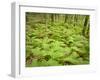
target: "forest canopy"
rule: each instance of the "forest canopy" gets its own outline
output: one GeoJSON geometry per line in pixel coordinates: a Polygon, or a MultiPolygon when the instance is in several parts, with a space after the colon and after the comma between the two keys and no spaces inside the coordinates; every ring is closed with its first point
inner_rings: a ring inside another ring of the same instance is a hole
{"type": "Polygon", "coordinates": [[[47,13],[40,13],[30,12],[26,12],[26,16],[25,14],[26,20],[26,56],[26,67],[31,67],[48,66],[52,66],[77,65],[84,65],[89,64],[90,60],[89,62],[89,41],[90,23],[90,17],[89,15],[71,14],[65,14],[47,13]]]}

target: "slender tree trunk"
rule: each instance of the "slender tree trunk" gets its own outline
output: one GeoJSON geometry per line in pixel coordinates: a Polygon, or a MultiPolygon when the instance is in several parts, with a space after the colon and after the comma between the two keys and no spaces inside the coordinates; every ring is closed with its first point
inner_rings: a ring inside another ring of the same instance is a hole
{"type": "Polygon", "coordinates": [[[53,24],[54,20],[54,14],[51,14],[51,21],[53,24]]]}
{"type": "Polygon", "coordinates": [[[68,17],[67,13],[65,16],[65,20],[64,23],[66,23],[68,18],[68,17]]]}
{"type": "Polygon", "coordinates": [[[82,34],[85,36],[86,29],[88,24],[89,16],[86,16],[85,19],[83,27],[82,34]]]}
{"type": "Polygon", "coordinates": [[[78,17],[75,13],[74,18],[74,26],[78,25],[77,24],[78,17]]]}

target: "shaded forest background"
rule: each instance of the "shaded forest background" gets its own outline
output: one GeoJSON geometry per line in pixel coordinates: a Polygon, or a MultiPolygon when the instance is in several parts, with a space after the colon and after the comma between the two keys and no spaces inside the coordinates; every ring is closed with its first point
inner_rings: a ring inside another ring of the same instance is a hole
{"type": "Polygon", "coordinates": [[[58,14],[44,13],[40,13],[26,12],[26,67],[43,66],[54,66],[71,65],[76,65],[89,64],[89,39],[90,23],[90,19],[89,15],[70,14],[58,14]]]}

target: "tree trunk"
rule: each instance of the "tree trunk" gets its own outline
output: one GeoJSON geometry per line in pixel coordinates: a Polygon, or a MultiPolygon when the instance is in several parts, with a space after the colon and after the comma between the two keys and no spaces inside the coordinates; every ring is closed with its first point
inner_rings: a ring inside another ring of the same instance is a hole
{"type": "Polygon", "coordinates": [[[68,18],[68,17],[67,13],[65,16],[65,20],[64,23],[66,23],[68,18]]]}
{"type": "Polygon", "coordinates": [[[83,27],[82,34],[85,36],[86,29],[88,24],[89,16],[86,16],[85,19],[83,27]]]}

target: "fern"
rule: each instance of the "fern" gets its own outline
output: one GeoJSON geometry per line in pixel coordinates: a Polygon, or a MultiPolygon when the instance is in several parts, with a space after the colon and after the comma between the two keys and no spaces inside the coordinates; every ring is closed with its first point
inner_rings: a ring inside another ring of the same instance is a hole
{"type": "MultiPolygon", "coordinates": [[[[27,13],[26,16],[27,17],[26,22],[26,55],[26,59],[29,58],[28,61],[29,62],[28,64],[26,60],[26,65],[27,67],[40,66],[52,66],[69,65],[74,65],[85,64],[89,64],[89,46],[89,34],[88,34],[87,33],[88,37],[82,35],[82,33],[84,22],[85,15],[76,15],[79,17],[76,17],[76,21],[75,21],[72,19],[74,14],[72,15],[67,14],[67,22],[65,19],[65,14],[55,14],[56,15],[54,19],[50,17],[52,15],[50,14],[45,14],[31,13],[27,13]],[[56,17],[58,15],[58,19],[57,21],[56,17]],[[47,15],[48,18],[44,17],[47,15]]],[[[85,33],[87,32],[89,33],[89,30],[87,28],[85,33]]]]}

